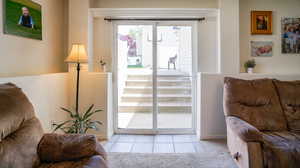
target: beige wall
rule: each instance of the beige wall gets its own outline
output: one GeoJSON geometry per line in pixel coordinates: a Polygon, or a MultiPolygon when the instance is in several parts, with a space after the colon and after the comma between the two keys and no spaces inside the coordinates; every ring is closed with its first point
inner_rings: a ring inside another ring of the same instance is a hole
{"type": "Polygon", "coordinates": [[[93,0],[92,4],[94,8],[217,8],[218,6],[218,0],[93,0]]]}
{"type": "Polygon", "coordinates": [[[244,71],[243,65],[246,60],[251,59],[250,48],[250,41],[260,40],[265,41],[274,41],[273,53],[273,57],[266,58],[254,58],[257,62],[257,67],[254,71],[261,73],[286,73],[284,74],[299,73],[300,71],[300,54],[293,55],[289,54],[281,54],[281,17],[300,17],[300,1],[298,0],[249,0],[240,0],[240,54],[241,72],[245,72],[244,71]],[[273,35],[258,35],[252,36],[250,33],[250,10],[268,10],[273,11],[273,35]]]}
{"type": "MultiPolygon", "coordinates": [[[[39,74],[60,72],[67,71],[66,66],[63,62],[67,52],[66,50],[67,32],[67,25],[66,23],[67,15],[65,15],[65,9],[67,4],[65,0],[40,0],[42,5],[43,21],[43,39],[42,41],[24,38],[11,35],[4,35],[2,30],[0,30],[0,76],[17,76],[39,74]]],[[[3,25],[2,6],[3,4],[1,0],[0,7],[0,28],[2,29],[3,25]]]]}

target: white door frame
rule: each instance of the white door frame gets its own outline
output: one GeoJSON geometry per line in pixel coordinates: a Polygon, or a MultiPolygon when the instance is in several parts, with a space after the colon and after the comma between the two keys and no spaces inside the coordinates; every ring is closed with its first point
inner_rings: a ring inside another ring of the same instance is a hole
{"type": "Polygon", "coordinates": [[[198,21],[182,21],[178,22],[170,21],[163,21],[159,22],[155,21],[113,21],[113,57],[112,61],[113,77],[114,82],[113,91],[114,98],[113,102],[114,108],[113,112],[114,120],[114,132],[118,134],[187,134],[196,133],[196,126],[197,118],[196,113],[197,91],[196,83],[197,85],[197,74],[198,66],[197,68],[198,42],[198,21]],[[152,47],[153,61],[152,65],[153,69],[153,116],[152,114],[153,120],[153,129],[122,129],[118,128],[118,94],[118,43],[117,39],[118,25],[152,25],[153,27],[152,39],[153,45],[152,47]],[[155,44],[157,40],[157,26],[164,26],[163,25],[170,26],[168,25],[187,26],[192,26],[192,67],[192,86],[191,90],[192,94],[192,128],[171,128],[167,129],[157,128],[157,117],[158,113],[157,104],[157,44],[155,44]]]}

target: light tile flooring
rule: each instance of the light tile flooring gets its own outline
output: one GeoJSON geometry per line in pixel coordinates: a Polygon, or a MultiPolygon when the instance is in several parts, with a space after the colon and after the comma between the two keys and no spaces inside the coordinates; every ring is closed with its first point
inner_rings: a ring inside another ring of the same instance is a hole
{"type": "MultiPolygon", "coordinates": [[[[137,129],[135,128],[151,129],[153,123],[152,119],[152,115],[151,113],[139,112],[130,113],[122,112],[123,113],[118,113],[118,122],[119,128],[130,128],[137,129]]],[[[190,113],[185,113],[177,112],[175,113],[158,113],[158,127],[161,128],[191,128],[192,126],[192,114],[190,113]],[[181,121],[179,122],[169,122],[171,121],[181,121]]]]}
{"type": "Polygon", "coordinates": [[[114,135],[110,141],[104,143],[104,147],[107,152],[120,152],[143,153],[207,153],[224,152],[228,152],[226,145],[226,140],[219,140],[201,141],[197,140],[196,135],[153,135],[155,136],[149,135],[114,135]]]}

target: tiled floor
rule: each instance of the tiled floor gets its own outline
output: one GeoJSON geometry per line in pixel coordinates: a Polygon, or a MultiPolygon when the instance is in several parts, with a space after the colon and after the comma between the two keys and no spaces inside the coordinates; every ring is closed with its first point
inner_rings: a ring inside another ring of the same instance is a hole
{"type": "Polygon", "coordinates": [[[103,145],[107,152],[120,152],[143,153],[202,153],[223,152],[227,152],[226,141],[224,140],[198,141],[195,135],[154,135],[156,136],[148,135],[114,135],[110,140],[103,145]]]}
{"type": "MultiPolygon", "coordinates": [[[[152,128],[153,121],[152,120],[152,113],[138,112],[133,112],[135,113],[129,112],[123,112],[118,114],[118,124],[119,128],[134,128],[132,129],[141,128],[148,129],[152,128]]],[[[191,128],[192,126],[192,113],[187,113],[177,112],[175,113],[159,113],[158,122],[158,127],[161,128],[191,128]],[[179,122],[169,122],[171,121],[181,121],[179,122]]]]}

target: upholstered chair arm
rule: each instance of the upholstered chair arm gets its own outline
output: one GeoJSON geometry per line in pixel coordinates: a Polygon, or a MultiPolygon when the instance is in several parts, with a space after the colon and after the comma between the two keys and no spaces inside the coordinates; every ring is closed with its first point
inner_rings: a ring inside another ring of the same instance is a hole
{"type": "Polygon", "coordinates": [[[229,116],[227,117],[226,118],[226,122],[227,124],[236,135],[241,139],[246,142],[261,142],[262,140],[262,133],[256,128],[247,122],[237,117],[229,116]]]}
{"type": "Polygon", "coordinates": [[[63,135],[59,134],[45,134],[41,140],[38,147],[38,154],[42,162],[53,162],[72,161],[94,156],[99,155],[106,161],[107,156],[105,150],[97,140],[97,138],[93,135],[66,134],[63,135]]]}

